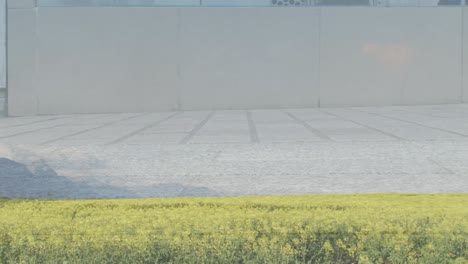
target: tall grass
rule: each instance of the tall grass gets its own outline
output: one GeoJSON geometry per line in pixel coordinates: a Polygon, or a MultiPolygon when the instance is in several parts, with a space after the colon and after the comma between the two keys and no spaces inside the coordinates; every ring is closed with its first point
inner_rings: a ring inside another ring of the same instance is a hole
{"type": "Polygon", "coordinates": [[[24,200],[0,200],[0,263],[459,263],[468,263],[468,195],[327,195],[318,196],[227,198],[155,199],[133,200],[42,201],[24,200]]]}

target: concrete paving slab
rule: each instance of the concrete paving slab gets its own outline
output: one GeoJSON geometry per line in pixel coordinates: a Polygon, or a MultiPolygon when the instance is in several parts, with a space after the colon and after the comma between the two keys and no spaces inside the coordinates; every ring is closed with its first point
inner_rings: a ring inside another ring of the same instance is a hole
{"type": "MultiPolygon", "coordinates": [[[[468,138],[458,134],[436,128],[427,127],[410,122],[406,122],[405,119],[395,119],[370,113],[358,111],[350,111],[347,109],[339,109],[335,110],[328,110],[335,114],[344,118],[357,122],[366,123],[367,126],[380,130],[392,135],[396,138],[404,140],[465,140],[468,138]]],[[[424,116],[424,119],[435,119],[435,117],[424,116]]]]}
{"type": "MultiPolygon", "coordinates": [[[[446,132],[447,133],[455,134],[464,137],[468,137],[468,122],[466,122],[466,113],[462,113],[455,117],[439,117],[426,115],[415,112],[411,112],[411,110],[394,108],[392,109],[378,109],[367,111],[374,115],[393,120],[395,120],[414,125],[421,126],[427,129],[433,129],[446,132]]],[[[444,111],[450,111],[448,109],[444,111]]]]}
{"type": "Polygon", "coordinates": [[[430,193],[468,193],[468,125],[468,105],[435,105],[352,108],[212,111],[153,113],[137,113],[0,118],[0,156],[24,164],[32,172],[29,177],[2,176],[0,167],[0,196],[62,199],[89,198],[268,195],[350,193],[393,192],[430,193]]]}
{"type": "Polygon", "coordinates": [[[146,133],[137,135],[125,141],[125,144],[137,144],[141,145],[156,144],[177,144],[183,140],[188,134],[189,133],[170,132],[166,132],[168,133],[150,133],[152,134],[146,133]]]}

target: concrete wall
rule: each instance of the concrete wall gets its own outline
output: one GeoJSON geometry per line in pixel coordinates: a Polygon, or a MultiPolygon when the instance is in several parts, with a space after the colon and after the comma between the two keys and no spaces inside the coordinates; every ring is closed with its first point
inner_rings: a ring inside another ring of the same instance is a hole
{"type": "Polygon", "coordinates": [[[177,9],[125,8],[88,8],[39,8],[37,15],[37,33],[38,61],[36,85],[38,89],[38,112],[42,114],[58,113],[152,111],[164,111],[177,109],[178,39],[177,9]]]}
{"type": "Polygon", "coordinates": [[[330,8],[322,10],[321,26],[322,30],[321,46],[320,75],[321,101],[323,106],[374,105],[452,103],[460,103],[461,57],[461,8],[330,8]]]}
{"type": "Polygon", "coordinates": [[[17,0],[19,1],[8,1],[8,58],[8,112],[12,115],[30,115],[39,114],[37,107],[38,102],[37,98],[38,94],[38,87],[35,81],[36,67],[36,31],[34,2],[17,0]]]}
{"type": "MultiPolygon", "coordinates": [[[[468,103],[468,7],[467,5],[463,10],[463,40],[463,89],[464,87],[463,98],[464,102],[468,103]]],[[[468,5],[468,1],[467,4],[468,5]]]]}
{"type": "Polygon", "coordinates": [[[200,8],[196,9],[180,9],[180,50],[179,48],[181,103],[182,109],[257,108],[296,107],[316,107],[318,100],[318,26],[318,9],[312,9],[215,8],[200,8]]]}
{"type": "MultiPolygon", "coordinates": [[[[0,89],[5,88],[6,88],[6,0],[0,0],[0,89]]],[[[2,111],[2,107],[0,107],[0,111],[2,111]]]]}
{"type": "MultiPolygon", "coordinates": [[[[439,103],[461,103],[463,95],[462,74],[468,81],[467,67],[462,68],[462,47],[468,45],[467,26],[463,27],[466,37],[462,38],[462,7],[432,8],[368,8],[364,7],[344,8],[339,7],[303,8],[175,8],[81,7],[35,7],[24,0],[22,6],[10,7],[9,24],[10,64],[9,115],[116,112],[163,111],[173,110],[342,106],[439,103]]],[[[465,13],[465,26],[468,20],[465,13]]],[[[465,53],[465,65],[468,60],[465,53]]]]}

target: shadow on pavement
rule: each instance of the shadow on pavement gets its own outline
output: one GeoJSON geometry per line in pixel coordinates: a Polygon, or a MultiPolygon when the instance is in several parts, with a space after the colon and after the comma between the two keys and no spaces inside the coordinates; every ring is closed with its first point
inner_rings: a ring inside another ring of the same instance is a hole
{"type": "Polygon", "coordinates": [[[222,196],[226,195],[204,187],[200,187],[171,183],[167,183],[136,188],[132,190],[124,188],[107,185],[100,183],[92,184],[84,182],[75,182],[66,177],[59,175],[42,160],[37,161],[29,167],[21,163],[5,158],[0,158],[0,197],[9,198],[50,199],[93,199],[116,198],[134,198],[167,197],[193,197],[222,196]]]}

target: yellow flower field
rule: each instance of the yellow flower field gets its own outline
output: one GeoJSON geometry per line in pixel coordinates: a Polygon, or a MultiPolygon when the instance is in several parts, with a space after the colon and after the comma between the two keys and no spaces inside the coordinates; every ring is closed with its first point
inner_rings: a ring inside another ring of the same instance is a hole
{"type": "Polygon", "coordinates": [[[459,263],[468,263],[468,195],[418,195],[376,194],[372,195],[334,195],[230,198],[191,198],[124,200],[46,201],[38,200],[0,200],[0,263],[459,263]]]}

